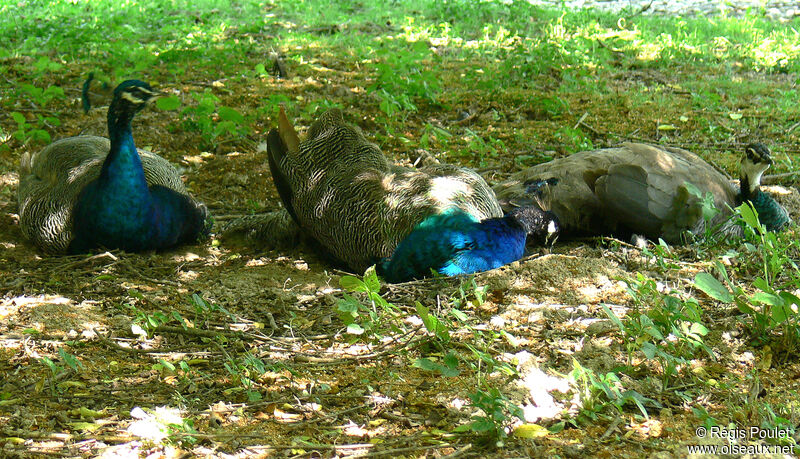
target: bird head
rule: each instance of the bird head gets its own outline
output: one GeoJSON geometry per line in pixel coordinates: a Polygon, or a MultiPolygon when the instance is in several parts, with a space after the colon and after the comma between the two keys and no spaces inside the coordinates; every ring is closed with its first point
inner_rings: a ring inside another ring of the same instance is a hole
{"type": "Polygon", "coordinates": [[[751,143],[745,147],[745,151],[741,165],[741,189],[743,196],[748,196],[756,191],[760,185],[762,175],[773,163],[769,149],[763,143],[751,143]]]}
{"type": "Polygon", "coordinates": [[[133,118],[149,101],[154,99],[162,94],[152,89],[150,85],[142,81],[136,80],[127,80],[117,86],[114,91],[114,95],[108,111],[108,117],[109,135],[113,137],[112,132],[120,127],[130,123],[133,118]]]}
{"type": "Polygon", "coordinates": [[[544,210],[535,205],[529,205],[516,208],[509,213],[522,227],[526,232],[528,236],[528,240],[533,242],[538,245],[544,245],[549,246],[554,244],[560,232],[561,226],[559,219],[553,212],[544,210]]]}
{"type": "Polygon", "coordinates": [[[154,99],[161,95],[161,94],[153,89],[148,83],[138,80],[126,80],[117,86],[114,91],[114,98],[112,104],[117,104],[117,109],[123,112],[135,114],[143,108],[149,101],[154,99]]]}

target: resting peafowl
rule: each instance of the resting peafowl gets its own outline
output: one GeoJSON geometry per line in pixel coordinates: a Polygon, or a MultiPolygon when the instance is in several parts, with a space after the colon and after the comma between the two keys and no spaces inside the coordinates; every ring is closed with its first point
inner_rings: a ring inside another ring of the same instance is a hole
{"type": "Polygon", "coordinates": [[[98,247],[136,251],[166,248],[196,240],[199,236],[209,234],[211,219],[204,204],[194,200],[187,192],[176,169],[166,160],[150,152],[136,149],[132,136],[131,123],[133,118],[157,93],[146,83],[136,80],[127,80],[117,87],[108,110],[108,128],[110,140],[94,136],[77,136],[56,141],[34,155],[25,154],[21,160],[18,196],[21,230],[44,252],[52,254],[85,252],[98,247]]]}
{"type": "Polygon", "coordinates": [[[523,256],[528,234],[545,238],[538,243],[551,244],[558,235],[559,228],[558,219],[552,213],[535,206],[524,206],[513,210],[503,217],[494,217],[480,221],[459,209],[451,209],[428,217],[415,227],[413,231],[400,242],[391,256],[382,260],[377,266],[378,273],[391,283],[403,282],[428,276],[432,269],[442,275],[452,276],[490,270],[518,260],[523,256]]]}
{"type": "Polygon", "coordinates": [[[505,218],[492,190],[478,174],[468,169],[449,165],[435,165],[414,169],[391,165],[378,147],[367,141],[360,129],[345,123],[341,110],[334,109],[322,114],[310,128],[306,139],[302,143],[281,108],[278,129],[271,129],[267,139],[268,156],[274,182],[286,209],[304,233],[309,235],[334,257],[358,273],[387,257],[393,257],[379,265],[393,282],[428,275],[432,267],[444,274],[490,269],[521,257],[528,231],[543,234],[557,229],[538,207],[528,212],[517,212],[505,218]],[[404,242],[405,249],[393,255],[395,248],[413,231],[412,238],[404,242]],[[501,252],[486,258],[484,252],[492,252],[496,246],[501,252]]]}
{"type": "Polygon", "coordinates": [[[727,235],[741,234],[741,227],[729,223],[730,209],[746,201],[751,201],[768,230],[779,231],[789,220],[788,213],[771,197],[759,189],[761,175],[772,163],[769,150],[764,145],[756,143],[746,146],[741,166],[741,182],[738,190],[725,175],[693,153],[677,148],[636,143],[626,143],[619,147],[577,153],[529,168],[513,175],[510,180],[496,185],[494,189],[502,206],[521,205],[529,202],[528,183],[533,180],[555,179],[559,184],[551,189],[552,210],[558,217],[565,235],[579,235],[614,234],[626,236],[635,233],[652,239],[661,238],[670,243],[681,242],[686,231],[701,235],[705,229],[701,200],[691,193],[687,184],[693,185],[704,195],[711,192],[716,208],[721,211],[710,223],[714,226],[725,223],[720,230],[727,235]]]}

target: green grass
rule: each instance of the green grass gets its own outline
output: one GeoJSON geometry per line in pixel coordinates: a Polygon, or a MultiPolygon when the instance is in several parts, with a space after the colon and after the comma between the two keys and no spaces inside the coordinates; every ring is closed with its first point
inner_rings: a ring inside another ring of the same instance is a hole
{"type": "MultiPolygon", "coordinates": [[[[84,131],[77,100],[80,86],[90,71],[111,85],[131,77],[147,80],[173,94],[161,119],[169,135],[143,137],[175,157],[210,157],[211,153],[254,152],[282,103],[302,127],[324,109],[341,106],[391,157],[414,160],[413,149],[426,148],[438,158],[502,174],[577,151],[634,139],[692,148],[735,176],[740,144],[754,137],[771,145],[778,161],[772,172],[796,170],[800,129],[790,129],[800,118],[797,87],[800,82],[800,19],[786,24],[768,22],[755,9],[746,18],[627,18],[590,10],[566,12],[535,8],[524,2],[411,0],[382,6],[382,2],[181,0],[122,1],[3,1],[0,11],[0,137],[0,178],[15,167],[19,152],[40,147],[55,138],[84,131]],[[270,72],[273,52],[282,56],[290,69],[289,80],[279,80],[270,72]],[[462,113],[477,115],[472,123],[455,123],[462,113]]],[[[730,395],[740,381],[689,372],[693,360],[710,361],[705,327],[714,333],[713,308],[694,286],[723,303],[738,307],[748,340],[794,356],[800,347],[798,316],[788,308],[800,285],[796,261],[800,249],[792,234],[772,237],[751,228],[748,244],[697,246],[698,259],[687,261],[662,245],[642,254],[657,261],[647,275],[627,278],[631,297],[638,310],[619,318],[608,310],[620,330],[615,337],[627,350],[628,366],[600,372],[575,361],[572,379],[583,386],[578,407],[549,429],[554,436],[564,426],[581,427],[619,416],[641,420],[658,405],[646,397],[686,402],[730,395]],[[704,273],[693,283],[668,277],[687,265],[704,273]],[[722,254],[746,261],[732,268],[722,268],[722,254]],[[653,275],[664,276],[676,287],[662,290],[653,275]]],[[[491,370],[513,366],[500,358],[497,343],[511,338],[466,321],[454,306],[474,302],[473,312],[486,302],[484,286],[461,287],[461,299],[445,298],[441,310],[416,309],[429,334],[416,365],[443,379],[456,371],[475,376],[473,391],[466,395],[476,410],[470,429],[505,442],[507,424],[519,413],[491,370]]],[[[373,343],[409,327],[398,319],[400,306],[388,302],[371,279],[344,278],[350,293],[338,302],[339,321],[349,327],[351,342],[373,343]]],[[[229,376],[254,402],[267,364],[249,353],[225,361],[229,376]]],[[[756,407],[768,425],[782,425],[797,414],[759,402],[756,407]]],[[[711,412],[697,406],[698,424],[737,419],[735,406],[711,412]]],[[[144,325],[183,324],[182,317],[132,311],[144,325]]],[[[224,323],[226,315],[197,299],[197,313],[224,323]]],[[[250,209],[267,202],[262,193],[247,200],[250,209]]],[[[194,193],[206,193],[203,182],[191,184],[194,193]]],[[[54,375],[65,368],[44,360],[54,375]]],[[[0,198],[10,199],[11,188],[0,188],[0,198]]]]}

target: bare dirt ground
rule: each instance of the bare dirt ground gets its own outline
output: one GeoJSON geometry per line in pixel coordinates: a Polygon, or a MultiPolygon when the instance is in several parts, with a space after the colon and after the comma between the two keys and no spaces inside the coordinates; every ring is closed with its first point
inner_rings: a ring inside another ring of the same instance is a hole
{"type": "MultiPolygon", "coordinates": [[[[755,386],[779,403],[800,387],[800,363],[763,364],[764,352],[748,343],[732,307],[719,305],[699,293],[712,332],[706,342],[720,354],[717,362],[698,362],[695,370],[714,375],[724,386],[691,392],[683,400],[672,395],[662,397],[650,378],[628,378],[621,383],[661,403],[648,421],[635,418],[636,411],[533,439],[509,438],[504,449],[487,451],[477,438],[450,433],[479,411],[465,406],[475,383],[474,370],[449,378],[411,366],[418,356],[436,357],[412,311],[415,300],[443,314],[456,297],[476,329],[502,331],[487,350],[520,369],[521,378],[514,380],[497,372],[489,377],[525,409],[530,421],[547,425],[576,412],[575,394],[566,381],[575,360],[601,374],[626,362],[622,342],[600,306],[604,303],[619,310],[631,304],[622,279],[641,271],[669,288],[689,291],[686,281],[706,266],[692,248],[675,248],[682,261],[676,269],[664,269],[626,242],[599,238],[566,242],[495,271],[476,275],[475,284],[488,287],[485,301],[478,301],[461,279],[427,280],[383,288],[383,297],[405,311],[409,335],[387,337],[376,344],[351,343],[336,312],[341,274],[305,244],[286,252],[230,249],[213,240],[162,253],[114,253],[46,258],[22,237],[16,214],[16,164],[24,146],[0,157],[0,314],[0,437],[7,438],[0,452],[4,457],[89,456],[208,457],[390,455],[407,457],[508,456],[614,457],[640,455],[683,456],[699,422],[691,410],[696,403],[727,416],[732,399],[742,407],[732,420],[758,422],[759,414],[747,410],[745,401],[755,386]],[[171,319],[180,317],[143,335],[137,332],[145,317],[171,319]],[[192,301],[193,294],[225,310],[204,310],[192,301]],[[70,356],[81,362],[74,369],[70,356]]],[[[264,119],[248,141],[203,152],[192,146],[192,132],[165,133],[176,114],[148,109],[135,120],[134,133],[137,143],[184,167],[188,187],[218,216],[216,229],[235,216],[247,214],[256,202],[261,210],[277,209],[279,200],[270,180],[266,158],[256,147],[271,120],[264,119]]],[[[80,133],[105,135],[104,106],[87,116],[66,117],[53,139],[80,133]]],[[[376,128],[364,108],[354,107],[350,117],[368,133],[376,128]]],[[[503,157],[487,177],[493,181],[513,170],[513,159],[503,157]]],[[[779,196],[795,218],[800,214],[797,191],[779,196]]],[[[255,88],[237,105],[258,104],[267,90],[255,88]]],[[[497,124],[494,133],[507,137],[524,120],[497,124]]],[[[407,161],[410,154],[393,144],[383,146],[395,159],[407,161]]],[[[235,107],[235,92],[225,87],[218,94],[235,107]]],[[[599,131],[614,128],[602,125],[602,106],[592,121],[599,131]]],[[[469,330],[454,333],[459,342],[470,343],[469,330]]],[[[68,93],[75,113],[79,113],[76,93],[68,93]]],[[[474,130],[485,129],[488,122],[478,116],[474,130]]],[[[283,92],[303,83],[283,83],[283,92]]]]}

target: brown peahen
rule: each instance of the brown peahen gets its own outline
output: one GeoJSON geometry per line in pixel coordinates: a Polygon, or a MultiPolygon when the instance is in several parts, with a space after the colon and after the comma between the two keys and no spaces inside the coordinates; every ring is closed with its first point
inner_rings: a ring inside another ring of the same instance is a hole
{"type": "Polygon", "coordinates": [[[762,173],[772,164],[769,150],[764,145],[756,143],[747,146],[742,160],[740,187],[733,185],[728,177],[693,153],[677,148],[637,143],[625,143],[619,147],[581,152],[528,168],[515,174],[507,181],[493,187],[503,207],[531,203],[527,185],[533,182],[548,180],[558,183],[550,190],[551,209],[561,221],[562,234],[583,235],[612,234],[624,235],[637,234],[653,239],[661,238],[670,243],[681,242],[684,232],[703,233],[706,225],[701,200],[689,191],[687,184],[693,185],[704,196],[710,192],[720,213],[709,222],[714,226],[724,223],[720,231],[730,234],[741,234],[741,227],[728,223],[731,209],[746,201],[751,201],[768,230],[778,231],[790,220],[787,211],[759,188],[762,173]]]}

